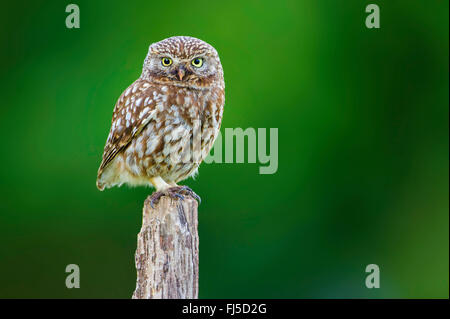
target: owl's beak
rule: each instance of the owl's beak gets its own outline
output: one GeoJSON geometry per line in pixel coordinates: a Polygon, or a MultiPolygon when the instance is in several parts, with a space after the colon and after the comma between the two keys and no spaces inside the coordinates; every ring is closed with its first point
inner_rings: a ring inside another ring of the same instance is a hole
{"type": "Polygon", "coordinates": [[[185,69],[182,67],[180,67],[177,72],[177,76],[178,80],[182,81],[182,80],[185,75],[185,69]]]}

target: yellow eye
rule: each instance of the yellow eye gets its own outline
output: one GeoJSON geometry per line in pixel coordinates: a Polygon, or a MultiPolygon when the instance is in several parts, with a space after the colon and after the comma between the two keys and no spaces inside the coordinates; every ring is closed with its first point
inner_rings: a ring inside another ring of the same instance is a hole
{"type": "Polygon", "coordinates": [[[172,59],[167,57],[163,57],[161,60],[162,65],[166,67],[171,65],[172,63],[172,59]]]}
{"type": "Polygon", "coordinates": [[[200,68],[203,64],[203,59],[201,58],[196,58],[192,60],[192,65],[198,68],[200,68]]]}

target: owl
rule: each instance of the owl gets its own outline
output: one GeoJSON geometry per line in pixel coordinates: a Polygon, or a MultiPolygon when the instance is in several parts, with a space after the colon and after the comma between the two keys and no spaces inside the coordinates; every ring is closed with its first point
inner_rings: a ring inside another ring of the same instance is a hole
{"type": "Polygon", "coordinates": [[[97,186],[99,190],[125,184],[132,186],[147,185],[156,189],[151,198],[152,206],[163,195],[181,198],[185,195],[191,195],[199,199],[188,186],[179,186],[177,183],[196,174],[199,166],[211,149],[220,129],[225,99],[224,93],[225,87],[222,67],[217,51],[209,44],[196,38],[184,36],[174,36],[150,45],[140,77],[121,94],[114,108],[110,132],[107,139],[97,177],[97,186]]]}

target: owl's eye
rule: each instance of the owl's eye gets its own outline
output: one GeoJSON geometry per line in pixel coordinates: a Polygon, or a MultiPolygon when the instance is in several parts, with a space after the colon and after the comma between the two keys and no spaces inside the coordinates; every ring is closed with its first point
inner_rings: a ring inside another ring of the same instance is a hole
{"type": "Polygon", "coordinates": [[[171,65],[172,63],[172,59],[167,57],[163,57],[161,60],[162,65],[166,67],[171,65]]]}
{"type": "Polygon", "coordinates": [[[198,68],[200,68],[203,64],[203,59],[201,58],[196,58],[192,60],[192,65],[198,68]]]}

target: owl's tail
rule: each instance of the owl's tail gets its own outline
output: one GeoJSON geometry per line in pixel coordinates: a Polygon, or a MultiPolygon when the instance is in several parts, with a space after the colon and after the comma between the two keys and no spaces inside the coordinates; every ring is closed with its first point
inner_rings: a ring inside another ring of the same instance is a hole
{"type": "Polygon", "coordinates": [[[96,182],[96,184],[97,188],[101,191],[103,191],[105,187],[105,184],[100,181],[100,178],[98,178],[96,182]]]}
{"type": "Polygon", "coordinates": [[[96,185],[99,190],[102,191],[105,189],[106,184],[104,176],[104,172],[101,167],[100,167],[98,171],[97,176],[96,185]]]}
{"type": "Polygon", "coordinates": [[[100,167],[98,173],[96,183],[97,188],[101,191],[112,186],[113,185],[112,181],[115,179],[114,170],[111,169],[110,165],[109,165],[105,168],[100,167]]]}

